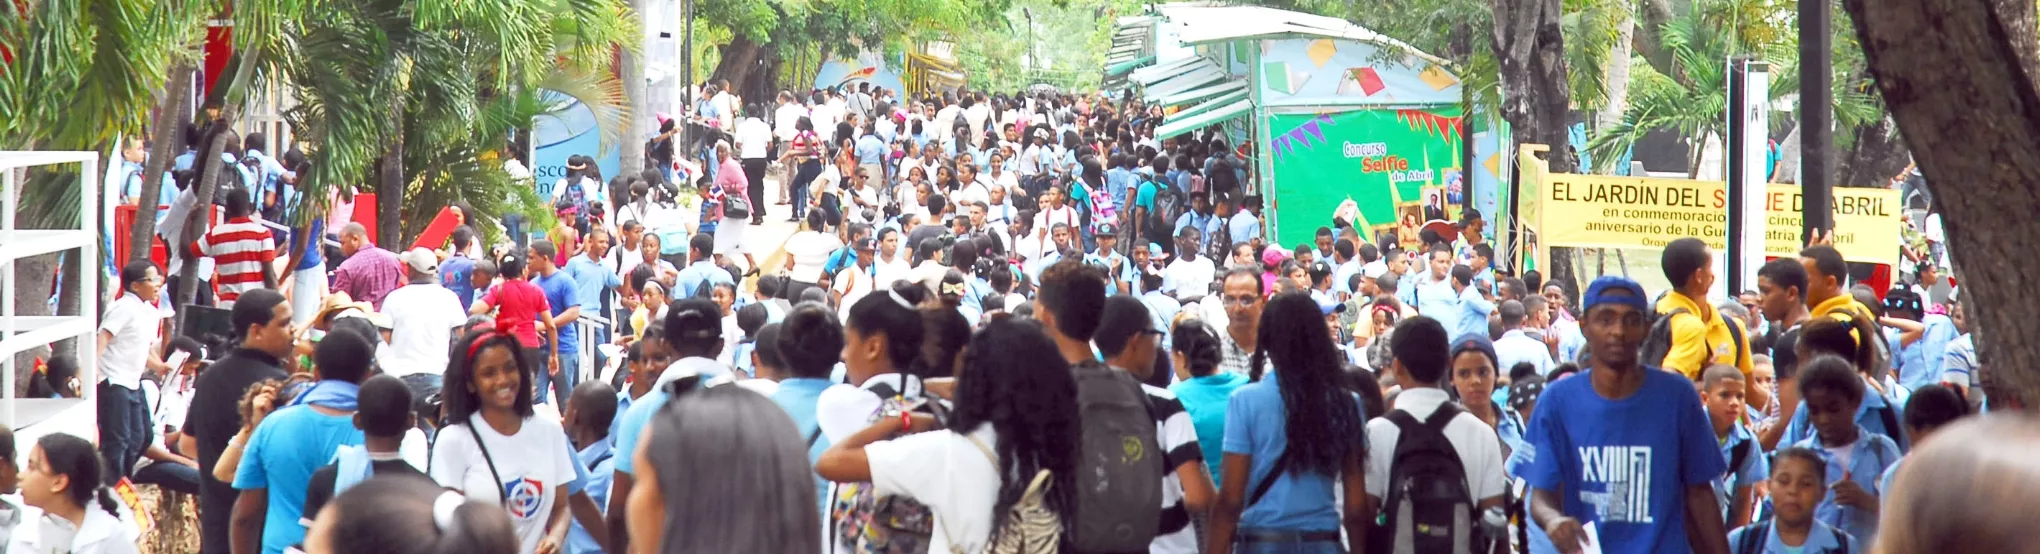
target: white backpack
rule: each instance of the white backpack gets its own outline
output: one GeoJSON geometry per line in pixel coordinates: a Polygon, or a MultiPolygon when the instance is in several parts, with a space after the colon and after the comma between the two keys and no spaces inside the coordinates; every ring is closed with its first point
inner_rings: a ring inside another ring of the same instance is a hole
{"type": "MultiPolygon", "coordinates": [[[[994,533],[982,552],[986,554],[1054,554],[1058,551],[1063,528],[1060,516],[1045,505],[1045,496],[1053,474],[1046,468],[1038,471],[1023,494],[996,525],[994,533]]],[[[989,447],[974,437],[965,436],[983,452],[996,471],[998,467],[997,457],[989,447]]],[[[944,527],[942,531],[949,540],[951,554],[969,554],[944,527]]]]}

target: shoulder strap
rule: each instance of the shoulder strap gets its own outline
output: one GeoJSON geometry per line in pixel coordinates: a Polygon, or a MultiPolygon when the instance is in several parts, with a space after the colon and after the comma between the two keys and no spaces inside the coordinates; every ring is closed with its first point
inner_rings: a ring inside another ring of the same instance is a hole
{"type": "Polygon", "coordinates": [[[1735,554],[1759,554],[1764,543],[1768,537],[1771,523],[1767,520],[1747,527],[1743,536],[1736,546],[1735,554]]]}
{"type": "Polygon", "coordinates": [[[816,444],[822,433],[822,430],[818,423],[815,428],[808,436],[806,443],[810,448],[816,444]]]}
{"type": "Polygon", "coordinates": [[[473,438],[477,447],[481,452],[490,470],[493,479],[492,487],[498,488],[499,504],[507,506],[507,493],[501,489],[503,481],[490,453],[476,427],[474,420],[470,419],[465,425],[473,438]]]}
{"type": "MultiPolygon", "coordinates": [[[[1876,409],[1881,422],[1885,428],[1886,436],[1893,441],[1894,445],[1902,445],[1903,430],[1899,425],[1895,410],[1887,399],[1885,405],[1876,409]]],[[[1875,394],[1874,390],[1870,393],[1875,394]]]]}
{"type": "Polygon", "coordinates": [[[1242,509],[1252,506],[1260,501],[1270,490],[1272,486],[1287,470],[1289,463],[1289,452],[1285,449],[1282,454],[1278,455],[1266,477],[1258,484],[1242,509]]]}
{"type": "Polygon", "coordinates": [[[1838,554],[1850,554],[1853,552],[1851,548],[1851,540],[1849,536],[1838,528],[1830,527],[1830,531],[1833,535],[1839,547],[1838,554]]]}
{"type": "Polygon", "coordinates": [[[1746,359],[1748,351],[1746,344],[1746,338],[1744,332],[1739,325],[1730,324],[1726,326],[1731,334],[1731,340],[1735,348],[1734,355],[1735,365],[1740,366],[1749,360],[1746,359]]]}
{"type": "Polygon", "coordinates": [[[1732,447],[1727,471],[1729,475],[1734,475],[1747,459],[1751,449],[1751,441],[1745,440],[1732,447]]]}

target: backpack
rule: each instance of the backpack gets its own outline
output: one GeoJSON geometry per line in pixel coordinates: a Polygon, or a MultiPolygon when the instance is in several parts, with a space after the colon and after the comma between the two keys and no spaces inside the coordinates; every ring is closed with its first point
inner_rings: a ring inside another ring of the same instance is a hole
{"type": "MultiPolygon", "coordinates": [[[[1640,362],[1650,367],[1663,368],[1664,361],[1672,347],[1672,321],[1676,316],[1692,313],[1684,308],[1677,308],[1671,312],[1657,317],[1650,327],[1645,340],[1640,349],[1640,362]]],[[[1732,342],[1735,346],[1735,364],[1739,366],[1743,363],[1746,350],[1744,332],[1736,325],[1728,325],[1732,342]]],[[[1709,344],[1710,359],[1701,369],[1712,362],[1712,348],[1709,344]]]]}
{"type": "Polygon", "coordinates": [[[1083,428],[1076,480],[1075,511],[1078,519],[1072,527],[1072,545],[1081,552],[1120,552],[1145,551],[1160,528],[1161,484],[1165,473],[1162,449],[1158,444],[1155,421],[1142,388],[1132,377],[1089,360],[1071,369],[1077,381],[1078,404],[1083,428]]]}
{"type": "Polygon", "coordinates": [[[1463,411],[1455,404],[1445,402],[1427,419],[1420,422],[1406,411],[1396,410],[1385,416],[1401,430],[1393,456],[1384,506],[1385,524],[1375,551],[1401,553],[1466,553],[1487,551],[1486,538],[1477,535],[1480,514],[1476,511],[1462,462],[1444,432],[1448,424],[1463,411]]]}
{"type": "MultiPolygon", "coordinates": [[[[1045,506],[1045,496],[1053,475],[1051,471],[1043,469],[1038,471],[1022,495],[995,524],[994,532],[984,550],[984,554],[1014,554],[1055,552],[1063,531],[1061,517],[1045,506]]],[[[995,468],[999,467],[997,457],[989,446],[969,435],[962,435],[980,449],[995,468]]],[[[967,554],[962,546],[952,538],[951,554],[967,554]]],[[[947,528],[942,531],[948,536],[947,528]]]]}
{"type": "MultiPolygon", "coordinates": [[[[902,496],[879,496],[871,482],[839,484],[836,488],[830,511],[831,538],[850,546],[850,552],[861,554],[916,554],[929,552],[934,523],[932,511],[923,504],[902,496]]],[[[880,383],[867,389],[883,399],[880,411],[903,408],[904,397],[888,384],[880,383]]],[[[820,436],[818,427],[810,443],[820,436]]]]}
{"type": "Polygon", "coordinates": [[[1175,221],[1180,216],[1181,206],[1179,195],[1174,187],[1156,182],[1156,191],[1153,201],[1153,209],[1149,211],[1145,226],[1147,233],[1146,239],[1157,244],[1171,244],[1175,221]]]}
{"type": "MultiPolygon", "coordinates": [[[[1763,554],[1765,545],[1771,530],[1772,521],[1763,521],[1746,527],[1742,536],[1732,550],[1732,554],[1763,554]]],[[[1830,532],[1840,548],[1825,550],[1821,552],[1808,552],[1805,554],[1849,554],[1853,552],[1850,537],[1838,529],[1829,526],[1830,532]]]]}

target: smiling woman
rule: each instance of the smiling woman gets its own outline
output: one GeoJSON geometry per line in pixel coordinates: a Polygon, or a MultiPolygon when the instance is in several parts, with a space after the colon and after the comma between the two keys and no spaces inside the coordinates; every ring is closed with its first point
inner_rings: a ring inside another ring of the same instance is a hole
{"type": "MultiPolygon", "coordinates": [[[[531,369],[515,338],[488,329],[468,334],[455,344],[442,388],[448,425],[441,430],[431,456],[430,475],[440,485],[462,491],[470,500],[498,504],[508,513],[525,552],[558,548],[564,543],[568,527],[564,523],[569,503],[593,505],[583,492],[569,492],[569,486],[578,482],[583,469],[576,463],[562,427],[553,419],[534,416],[531,369]]],[[[582,525],[592,530],[605,530],[599,517],[583,518],[582,525]]]]}

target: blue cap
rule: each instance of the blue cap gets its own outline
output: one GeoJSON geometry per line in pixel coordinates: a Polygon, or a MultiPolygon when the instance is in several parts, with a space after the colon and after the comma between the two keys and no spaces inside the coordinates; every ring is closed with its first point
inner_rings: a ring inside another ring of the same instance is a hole
{"type": "Polygon", "coordinates": [[[1451,341],[1449,353],[1450,358],[1456,358],[1460,355],[1467,352],[1479,352],[1489,358],[1489,362],[1497,366],[1498,373],[1506,375],[1509,369],[1500,367],[1497,354],[1492,341],[1486,335],[1475,333],[1466,333],[1451,341]]]}
{"type": "Polygon", "coordinates": [[[1649,312],[1648,298],[1640,285],[1632,280],[1618,276],[1597,277],[1590,285],[1582,300],[1583,311],[1592,311],[1595,307],[1606,304],[1628,305],[1639,311],[1649,312]],[[1617,292],[1627,293],[1610,295],[1617,292]]]}

